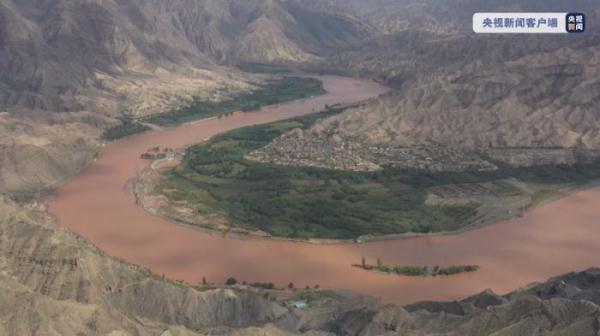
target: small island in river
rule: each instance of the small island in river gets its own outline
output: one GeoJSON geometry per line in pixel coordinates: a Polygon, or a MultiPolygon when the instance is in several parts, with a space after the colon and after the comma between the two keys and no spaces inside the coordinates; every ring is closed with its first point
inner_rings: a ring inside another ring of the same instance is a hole
{"type": "Polygon", "coordinates": [[[462,265],[440,266],[437,265],[433,266],[406,266],[385,264],[378,257],[375,265],[368,264],[364,256],[360,264],[353,264],[352,266],[371,271],[376,271],[388,274],[394,274],[408,276],[433,276],[454,275],[456,274],[474,272],[479,270],[480,266],[476,265],[462,265]]]}

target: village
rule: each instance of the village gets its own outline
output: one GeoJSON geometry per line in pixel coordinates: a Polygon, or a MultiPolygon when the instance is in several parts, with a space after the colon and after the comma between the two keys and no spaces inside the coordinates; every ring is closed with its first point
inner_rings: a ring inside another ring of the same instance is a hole
{"type": "Polygon", "coordinates": [[[491,171],[496,170],[497,166],[483,157],[479,152],[468,149],[436,145],[403,147],[391,145],[367,145],[356,140],[343,138],[336,134],[321,137],[308,135],[298,128],[276,139],[270,144],[247,155],[247,159],[265,163],[345,170],[352,171],[376,171],[386,167],[426,170],[434,172],[441,171],[465,171],[469,170],[484,171],[491,171]]]}
{"type": "Polygon", "coordinates": [[[376,171],[382,168],[378,165],[365,159],[359,154],[362,150],[361,146],[357,143],[342,140],[340,137],[336,136],[324,138],[309,137],[305,137],[302,130],[296,129],[276,139],[268,145],[252,152],[246,156],[247,159],[260,162],[283,165],[289,165],[306,167],[335,169],[353,171],[376,171]]]}

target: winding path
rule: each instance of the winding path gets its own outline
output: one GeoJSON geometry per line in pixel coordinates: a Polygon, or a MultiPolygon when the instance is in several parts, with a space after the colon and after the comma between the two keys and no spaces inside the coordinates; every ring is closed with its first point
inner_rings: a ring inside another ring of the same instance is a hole
{"type": "Polygon", "coordinates": [[[600,188],[590,188],[531,211],[521,218],[457,235],[416,238],[360,244],[315,245],[295,242],[225,238],[204,233],[151,216],[135,205],[134,196],[124,187],[137,171],[144,168],[148,163],[139,159],[139,154],[154,146],[183,147],[222,132],[249,125],[271,122],[309,113],[314,109],[319,110],[326,104],[357,102],[384,93],[387,89],[373,82],[355,79],[328,76],[322,78],[327,91],[326,95],[266,108],[258,112],[240,113],[228,118],[204,120],[175,128],[141,134],[107,145],[98,159],[57,191],[55,199],[50,203],[50,210],[62,225],[80,234],[111,255],[145,266],[157,274],[196,283],[205,277],[210,281],[221,282],[229,276],[248,281],[259,281],[286,284],[291,281],[297,286],[316,285],[349,289],[379,297],[385,301],[404,304],[422,300],[454,300],[488,289],[503,293],[534,281],[541,281],[551,276],[600,264],[600,217],[597,209],[600,202],[600,188]],[[349,265],[360,261],[362,255],[371,261],[378,257],[389,263],[415,265],[479,264],[482,268],[478,272],[447,277],[413,278],[386,275],[360,270],[349,265]]]}

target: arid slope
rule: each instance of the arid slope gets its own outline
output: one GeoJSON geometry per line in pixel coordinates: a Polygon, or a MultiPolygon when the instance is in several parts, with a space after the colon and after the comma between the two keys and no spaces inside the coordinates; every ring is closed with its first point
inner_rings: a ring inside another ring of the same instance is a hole
{"type": "Polygon", "coordinates": [[[284,313],[285,309],[251,291],[240,291],[232,289],[198,290],[178,283],[165,281],[136,266],[113,260],[72,233],[55,227],[53,221],[34,204],[22,207],[4,199],[0,199],[0,303],[1,334],[18,335],[42,334],[47,335],[106,335],[119,330],[125,334],[159,335],[171,326],[181,325],[196,331],[230,327],[241,328],[270,321],[284,313]]]}
{"type": "MultiPolygon", "coordinates": [[[[592,29],[583,36],[550,36],[530,35],[508,36],[475,36],[472,32],[459,29],[448,34],[422,29],[408,29],[366,41],[332,56],[314,67],[333,71],[377,78],[394,86],[397,90],[358,109],[354,109],[323,121],[307,131],[290,133],[263,149],[265,160],[290,164],[309,161],[309,165],[334,168],[361,169],[352,162],[370,162],[374,165],[439,170],[489,169],[500,164],[523,166],[564,163],[585,162],[598,157],[600,126],[597,112],[600,100],[598,76],[600,35],[592,29]],[[330,155],[339,148],[350,148],[338,157],[330,155]]],[[[597,6],[586,4],[593,18],[597,6]]]]}

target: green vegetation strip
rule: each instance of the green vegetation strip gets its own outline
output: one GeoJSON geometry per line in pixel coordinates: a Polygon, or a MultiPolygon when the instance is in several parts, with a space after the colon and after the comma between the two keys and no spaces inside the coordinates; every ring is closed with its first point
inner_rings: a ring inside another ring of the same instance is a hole
{"type": "Polygon", "coordinates": [[[244,156],[254,150],[263,147],[280,135],[295,128],[307,128],[320,118],[339,113],[341,109],[332,109],[323,113],[271,124],[244,128],[216,136],[208,142],[190,148],[183,163],[165,175],[158,186],[158,191],[164,193],[173,201],[186,201],[189,206],[200,215],[216,212],[227,216],[232,225],[252,230],[261,230],[275,236],[294,238],[326,238],[353,239],[366,234],[379,235],[412,232],[433,232],[457,230],[476,213],[474,206],[459,206],[449,205],[429,206],[425,204],[426,192],[411,185],[400,172],[350,172],[266,164],[246,160],[244,156]]]}
{"type": "Polygon", "coordinates": [[[290,101],[323,94],[325,93],[322,83],[319,79],[299,77],[284,77],[279,79],[271,80],[256,90],[238,94],[229,100],[218,102],[205,101],[197,97],[194,98],[193,102],[190,106],[162,114],[138,120],[128,119],[123,119],[121,124],[103,131],[102,138],[110,141],[119,139],[152,129],[140,122],[167,127],[203,118],[228,115],[236,111],[250,111],[259,110],[261,107],[290,101]]]}
{"type": "Polygon", "coordinates": [[[119,139],[135,134],[147,131],[151,129],[151,128],[138,122],[128,119],[122,120],[122,124],[108,129],[103,132],[102,138],[110,141],[119,139]]]}
{"type": "Polygon", "coordinates": [[[161,126],[175,126],[182,123],[202,118],[228,114],[237,111],[250,111],[259,110],[261,107],[276,104],[323,94],[325,93],[322,82],[319,79],[298,77],[283,77],[283,78],[269,81],[258,89],[250,92],[241,93],[233,97],[233,99],[217,102],[206,101],[196,98],[190,106],[166,113],[151,117],[144,120],[149,123],[161,126]]]}
{"type": "Polygon", "coordinates": [[[361,264],[354,264],[351,266],[360,268],[365,270],[376,271],[389,274],[394,274],[408,276],[434,276],[453,275],[463,273],[475,272],[481,268],[477,265],[454,265],[445,267],[443,266],[435,266],[431,267],[427,266],[405,266],[385,264],[378,259],[376,265],[367,264],[364,257],[361,264]]]}

